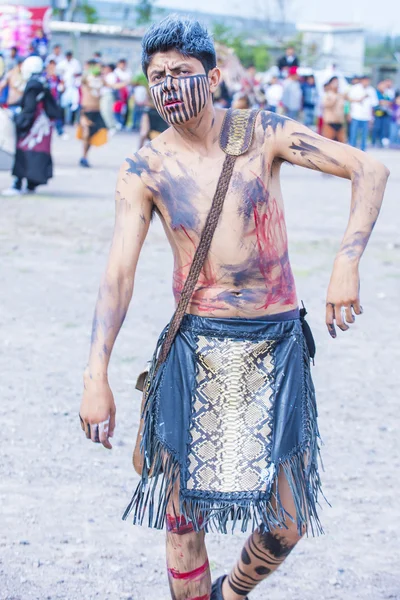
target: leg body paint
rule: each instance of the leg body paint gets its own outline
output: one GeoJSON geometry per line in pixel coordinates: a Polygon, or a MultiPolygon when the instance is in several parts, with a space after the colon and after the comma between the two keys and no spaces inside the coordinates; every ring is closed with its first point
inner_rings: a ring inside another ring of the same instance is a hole
{"type": "Polygon", "coordinates": [[[167,569],[172,600],[210,600],[211,590],[211,578],[209,564],[204,539],[204,532],[195,532],[191,523],[186,521],[183,516],[167,513],[166,521],[167,537],[166,541],[167,561],[167,569]]]}
{"type": "Polygon", "coordinates": [[[242,551],[240,559],[230,574],[225,580],[223,586],[224,600],[239,600],[245,597],[262,581],[277,569],[283,562],[293,549],[301,536],[297,536],[297,531],[285,530],[284,529],[273,532],[262,532],[258,530],[253,533],[247,541],[242,551]]]}

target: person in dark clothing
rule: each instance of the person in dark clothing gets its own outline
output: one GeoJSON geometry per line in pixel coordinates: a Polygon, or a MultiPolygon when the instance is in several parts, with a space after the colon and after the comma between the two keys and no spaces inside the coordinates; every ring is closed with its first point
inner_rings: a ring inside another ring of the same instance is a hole
{"type": "Polygon", "coordinates": [[[232,103],[232,97],[226,84],[222,78],[216,91],[213,96],[214,105],[215,104],[222,108],[229,108],[232,103]]]}
{"type": "Polygon", "coordinates": [[[28,57],[22,65],[23,78],[27,81],[24,93],[20,103],[21,109],[15,116],[15,122],[17,134],[17,143],[16,152],[12,174],[15,178],[13,186],[7,190],[3,191],[3,195],[10,196],[22,194],[23,179],[27,180],[26,193],[33,193],[38,185],[46,184],[52,176],[52,159],[50,151],[52,130],[52,124],[50,119],[60,118],[61,112],[49,90],[45,78],[41,76],[43,68],[43,60],[39,57],[28,57]]]}
{"type": "Polygon", "coordinates": [[[288,70],[292,67],[299,67],[299,60],[295,53],[295,49],[292,47],[288,47],[286,50],[285,55],[281,57],[278,61],[277,65],[281,73],[288,70]]]}
{"type": "Polygon", "coordinates": [[[302,85],[303,100],[303,104],[304,124],[309,127],[314,126],[315,118],[315,113],[318,94],[314,76],[312,75],[307,77],[305,82],[302,85]]]}
{"type": "Polygon", "coordinates": [[[151,141],[157,137],[169,127],[169,125],[159,114],[151,100],[149,100],[149,105],[144,110],[144,112],[141,118],[140,127],[139,150],[146,142],[151,141]]]}

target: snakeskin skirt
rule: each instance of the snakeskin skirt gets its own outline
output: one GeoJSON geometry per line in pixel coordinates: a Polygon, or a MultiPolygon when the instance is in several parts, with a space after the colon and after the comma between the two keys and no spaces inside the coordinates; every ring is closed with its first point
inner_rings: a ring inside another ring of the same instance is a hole
{"type": "MultiPolygon", "coordinates": [[[[285,526],[287,519],[296,520],[299,531],[306,527],[314,534],[322,531],[317,511],[320,480],[318,472],[319,439],[315,394],[310,372],[310,359],[298,311],[256,319],[229,318],[223,319],[186,315],[166,361],[151,379],[145,410],[145,425],[141,449],[145,460],[142,477],[123,518],[132,513],[134,523],[143,524],[147,512],[149,527],[162,528],[174,486],[179,486],[179,505],[173,507],[174,511],[193,523],[194,529],[214,530],[225,533],[239,527],[243,532],[260,527],[269,530],[285,526]],[[280,500],[278,478],[281,474],[285,476],[293,497],[296,515],[288,515],[280,500]]],[[[164,330],[153,360],[154,364],[164,336],[164,330]]]]}

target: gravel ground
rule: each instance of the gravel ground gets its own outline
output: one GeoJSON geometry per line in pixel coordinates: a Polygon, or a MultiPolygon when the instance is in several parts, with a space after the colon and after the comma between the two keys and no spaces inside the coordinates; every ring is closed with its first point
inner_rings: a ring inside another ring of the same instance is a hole
{"type": "MultiPolygon", "coordinates": [[[[137,141],[132,135],[119,134],[104,148],[93,150],[91,170],[78,170],[79,142],[55,140],[55,178],[33,198],[0,199],[0,319],[1,419],[3,430],[0,473],[1,514],[0,521],[0,599],[5,600],[123,600],[167,600],[169,596],[164,564],[164,533],[136,527],[120,519],[138,478],[131,467],[131,453],[138,423],[140,396],[134,389],[135,376],[151,353],[157,336],[173,310],[170,288],[171,260],[159,221],[153,223],[140,262],[133,302],[113,355],[110,378],[117,404],[117,429],[112,453],[85,441],[78,422],[82,372],[87,358],[91,321],[100,276],[105,263],[113,222],[113,192],[118,166],[137,141]]],[[[392,171],[381,217],[361,265],[363,314],[351,331],[331,341],[324,328],[324,299],[333,259],[349,213],[350,183],[298,168],[284,166],[284,186],[291,253],[300,298],[306,303],[318,348],[314,377],[318,394],[325,470],[323,488],[333,507],[323,506],[322,517],[326,536],[303,540],[277,573],[250,596],[256,600],[375,600],[400,598],[399,482],[398,403],[400,351],[399,346],[398,301],[400,286],[400,255],[399,220],[400,169],[399,152],[380,151],[377,155],[392,171]]],[[[245,538],[240,534],[233,536],[208,535],[210,560],[215,576],[229,570],[245,538]]],[[[9,174],[0,172],[0,189],[9,185],[9,174]]]]}

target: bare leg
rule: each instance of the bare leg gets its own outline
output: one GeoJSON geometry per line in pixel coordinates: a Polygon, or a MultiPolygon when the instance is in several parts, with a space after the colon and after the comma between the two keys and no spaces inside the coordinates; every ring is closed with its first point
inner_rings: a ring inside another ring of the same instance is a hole
{"type": "Polygon", "coordinates": [[[91,122],[85,114],[81,114],[80,123],[82,129],[83,151],[83,160],[87,160],[87,156],[90,148],[90,126],[91,122]]]}
{"type": "MultiPolygon", "coordinates": [[[[241,556],[236,565],[224,582],[222,590],[224,600],[242,600],[257,585],[276,570],[283,562],[301,538],[297,529],[297,525],[287,518],[287,528],[278,528],[270,532],[262,532],[258,529],[250,536],[242,550],[241,556]]],[[[289,514],[295,518],[295,509],[291,492],[286,479],[281,471],[279,478],[279,492],[283,506],[289,514]]]]}
{"type": "Polygon", "coordinates": [[[87,157],[90,147],[90,142],[88,141],[84,141],[83,146],[83,158],[87,159],[87,157]]]}
{"type": "Polygon", "coordinates": [[[167,508],[166,526],[167,532],[166,543],[167,567],[172,600],[210,600],[211,590],[211,578],[205,541],[204,531],[196,533],[193,529],[193,524],[186,522],[185,518],[177,513],[178,501],[178,486],[175,486],[173,494],[167,508]]]}

